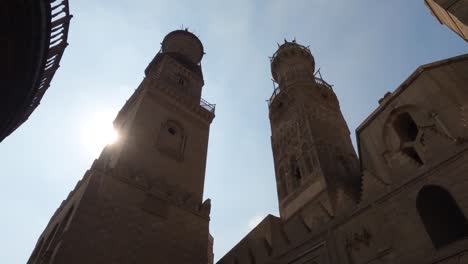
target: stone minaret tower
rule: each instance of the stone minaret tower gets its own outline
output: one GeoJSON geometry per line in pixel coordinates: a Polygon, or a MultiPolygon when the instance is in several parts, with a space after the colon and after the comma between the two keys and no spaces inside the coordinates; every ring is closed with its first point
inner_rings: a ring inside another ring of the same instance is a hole
{"type": "Polygon", "coordinates": [[[329,84],[314,75],[315,67],[314,59],[309,49],[294,42],[285,42],[271,58],[271,68],[274,81],[278,85],[269,101],[269,112],[272,134],[271,138],[276,175],[279,204],[281,218],[286,220],[299,213],[305,221],[315,221],[319,216],[324,214],[331,218],[337,213],[351,207],[358,200],[359,186],[359,163],[350,139],[350,132],[340,110],[338,99],[329,84]]]}
{"type": "Polygon", "coordinates": [[[201,91],[204,84],[200,62],[204,53],[202,44],[196,36],[185,30],[177,30],[167,35],[163,41],[161,50],[147,67],[143,81],[119,113],[114,123],[121,136],[119,143],[106,148],[56,212],[38,241],[28,263],[84,264],[103,263],[208,263],[210,200],[202,202],[209,130],[214,114],[214,107],[201,99],[201,91]]]}

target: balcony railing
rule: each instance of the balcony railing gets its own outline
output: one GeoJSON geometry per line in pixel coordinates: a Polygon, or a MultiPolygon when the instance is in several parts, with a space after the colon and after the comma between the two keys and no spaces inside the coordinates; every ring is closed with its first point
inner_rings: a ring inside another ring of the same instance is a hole
{"type": "Polygon", "coordinates": [[[317,84],[325,86],[332,90],[333,90],[332,85],[331,85],[325,81],[321,78],[317,77],[315,77],[315,81],[317,84]]]}
{"type": "Polygon", "coordinates": [[[215,113],[215,106],[217,105],[213,104],[212,104],[208,102],[202,98],[200,100],[200,106],[201,106],[207,110],[213,113],[215,113]]]}
{"type": "Polygon", "coordinates": [[[39,81],[39,85],[23,117],[24,122],[39,104],[44,94],[50,85],[52,79],[56,71],[60,67],[59,63],[61,59],[65,49],[68,44],[67,42],[70,19],[73,17],[70,14],[68,0],[48,0],[50,7],[50,28],[48,49],[45,61],[43,63],[42,70],[39,81]]]}
{"type": "Polygon", "coordinates": [[[295,40],[291,42],[286,42],[280,46],[276,52],[274,53],[272,57],[270,57],[270,61],[273,61],[278,55],[282,50],[285,46],[286,47],[290,46],[289,47],[293,46],[300,49],[305,51],[310,54],[311,54],[310,48],[299,44],[295,42],[295,40]]]}
{"type": "MultiPolygon", "coordinates": [[[[322,79],[323,78],[316,77],[315,76],[313,80],[316,84],[324,86],[332,90],[333,90],[332,86],[322,79]]],[[[282,91],[281,86],[276,86],[269,100],[267,100],[269,107],[277,95],[282,91]]],[[[294,83],[290,83],[285,86],[289,86],[293,84],[294,83]]]]}

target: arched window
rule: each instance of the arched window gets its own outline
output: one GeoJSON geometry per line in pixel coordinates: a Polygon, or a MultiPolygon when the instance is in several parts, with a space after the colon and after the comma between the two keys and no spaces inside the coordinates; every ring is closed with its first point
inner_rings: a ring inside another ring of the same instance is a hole
{"type": "Polygon", "coordinates": [[[465,217],[455,201],[448,191],[438,186],[430,185],[422,188],[417,197],[417,209],[428,234],[436,248],[442,247],[455,241],[468,236],[468,225],[465,217]]]}
{"type": "Polygon", "coordinates": [[[409,113],[405,112],[403,112],[398,115],[393,122],[393,126],[401,141],[404,142],[411,142],[415,141],[416,138],[419,131],[417,126],[415,122],[409,113]]]}
{"type": "Polygon", "coordinates": [[[393,127],[401,142],[400,145],[402,146],[401,151],[407,156],[413,160],[419,166],[423,165],[424,163],[417,151],[413,146],[403,146],[404,143],[413,142],[416,140],[419,130],[417,125],[410,114],[408,112],[399,113],[395,118],[393,122],[393,127]]]}

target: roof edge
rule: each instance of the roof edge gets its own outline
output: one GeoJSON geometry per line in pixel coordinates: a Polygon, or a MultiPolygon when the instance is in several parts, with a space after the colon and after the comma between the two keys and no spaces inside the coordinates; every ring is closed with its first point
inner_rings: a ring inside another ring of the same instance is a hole
{"type": "Polygon", "coordinates": [[[425,71],[435,68],[447,65],[448,64],[461,61],[468,60],[468,53],[464,54],[442,60],[437,61],[419,66],[398,88],[393,91],[388,99],[383,102],[356,128],[356,134],[359,134],[364,128],[368,126],[370,122],[376,118],[376,116],[400,94],[404,91],[425,71]]]}

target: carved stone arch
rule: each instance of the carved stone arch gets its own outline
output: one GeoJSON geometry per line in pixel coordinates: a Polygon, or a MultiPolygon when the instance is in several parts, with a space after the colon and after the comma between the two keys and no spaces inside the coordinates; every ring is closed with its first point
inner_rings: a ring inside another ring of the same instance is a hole
{"type": "Polygon", "coordinates": [[[414,105],[406,105],[394,109],[388,114],[383,125],[382,134],[382,138],[386,145],[388,150],[393,151],[398,151],[400,148],[400,144],[397,133],[394,128],[393,124],[398,118],[406,113],[411,117],[414,122],[418,125],[422,123],[427,123],[427,120],[421,120],[423,115],[418,107],[414,105]],[[394,141],[398,140],[398,142],[394,141]]]}
{"type": "Polygon", "coordinates": [[[416,201],[416,205],[419,215],[428,235],[432,241],[433,245],[437,248],[445,246],[460,239],[464,239],[468,237],[468,222],[463,212],[450,192],[438,185],[425,185],[419,192],[416,201]]]}
{"type": "Polygon", "coordinates": [[[423,141],[424,135],[424,129],[433,125],[429,118],[429,114],[414,105],[405,105],[394,109],[388,114],[383,125],[382,132],[382,138],[386,148],[384,155],[388,165],[391,167],[397,164],[402,164],[409,162],[416,167],[422,166],[425,162],[424,158],[421,154],[420,150],[424,147],[423,141]]]}
{"type": "Polygon", "coordinates": [[[178,122],[174,120],[168,120],[162,124],[159,132],[157,136],[157,147],[160,152],[170,157],[179,161],[183,161],[183,157],[186,139],[186,132],[183,126],[178,122]]]}

